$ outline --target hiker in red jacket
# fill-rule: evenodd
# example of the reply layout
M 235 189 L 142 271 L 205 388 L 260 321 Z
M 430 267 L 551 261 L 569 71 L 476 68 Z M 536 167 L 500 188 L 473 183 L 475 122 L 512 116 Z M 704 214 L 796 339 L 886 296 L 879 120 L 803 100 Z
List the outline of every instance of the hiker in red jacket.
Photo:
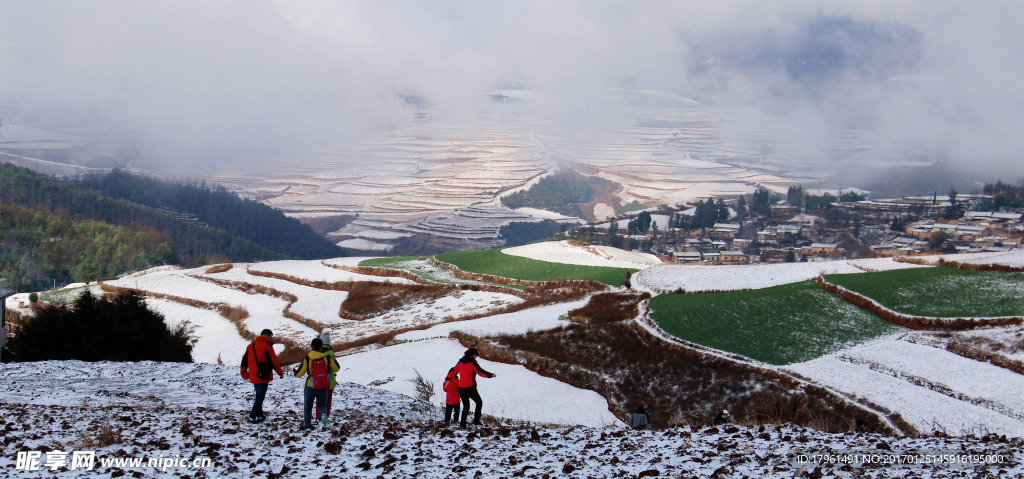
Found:
M 243 379 L 247 379 L 253 384 L 256 396 L 247 422 L 254 424 L 260 423 L 265 420 L 262 405 L 274 371 L 283 379 L 283 371 L 278 362 L 271 338 L 274 334 L 268 329 L 264 329 L 261 333 L 247 348 L 241 362 L 241 375 Z
M 444 381 L 442 389 L 446 392 L 446 405 L 444 422 L 448 423 L 459 420 L 461 399 L 459 393 L 458 382 L 459 378 L 455 367 L 451 368 Z
M 482 369 L 477 362 L 478 351 L 474 348 L 470 348 L 466 352 L 464 356 L 454 368 L 459 376 L 458 381 L 458 387 L 463 409 L 461 416 L 460 428 L 466 428 L 467 417 L 469 412 L 470 402 L 470 398 L 474 401 L 476 406 L 475 411 L 473 425 L 481 425 L 480 421 L 482 409 L 482 400 L 477 390 L 475 376 L 479 375 L 484 377 L 493 378 L 497 376 Z

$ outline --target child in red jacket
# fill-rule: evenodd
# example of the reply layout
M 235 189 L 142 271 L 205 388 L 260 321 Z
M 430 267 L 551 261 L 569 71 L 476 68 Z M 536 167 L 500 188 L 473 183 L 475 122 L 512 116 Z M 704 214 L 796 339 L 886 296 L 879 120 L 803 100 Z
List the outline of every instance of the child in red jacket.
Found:
M 455 367 L 451 368 L 444 381 L 442 389 L 446 392 L 446 405 L 444 422 L 448 423 L 453 422 L 457 422 L 459 418 L 461 399 L 458 386 L 458 374 Z

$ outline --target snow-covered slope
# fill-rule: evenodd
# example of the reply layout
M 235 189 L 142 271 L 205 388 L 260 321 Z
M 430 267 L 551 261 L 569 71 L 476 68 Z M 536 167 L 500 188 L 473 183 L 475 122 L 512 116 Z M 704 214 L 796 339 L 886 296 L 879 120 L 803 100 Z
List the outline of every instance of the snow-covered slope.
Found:
M 165 479 L 183 477 L 236 478 L 267 477 L 389 477 L 429 479 L 455 477 L 747 477 L 786 478 L 808 474 L 814 477 L 1019 477 L 1024 473 L 1019 440 L 960 438 L 892 438 L 871 434 L 828 434 L 793 426 L 735 427 L 680 427 L 659 431 L 634 431 L 615 426 L 558 428 L 503 422 L 465 431 L 443 427 L 422 418 L 440 413 L 419 408 L 410 398 L 379 390 L 343 383 L 336 392 L 330 427 L 301 434 L 300 379 L 275 380 L 270 387 L 265 406 L 268 422 L 254 426 L 243 423 L 251 390 L 233 367 L 174 363 L 87 363 L 67 361 L 3 365 L 4 381 L 0 382 L 0 427 L 5 431 L 0 446 L 0 470 L 4 477 L 151 477 Z M 921 465 L 890 465 L 881 461 L 926 457 L 917 454 L 942 454 L 1000 462 L 976 467 L 948 463 Z M 823 458 L 851 458 L 834 454 L 863 454 L 876 463 L 818 465 Z M 94 452 L 94 463 L 72 469 L 74 452 Z M 40 470 L 26 470 L 24 458 L 31 451 L 46 452 L 39 459 Z M 105 446 L 98 442 L 104 428 L 120 442 Z M 141 464 L 103 464 L 109 460 L 141 458 Z M 39 370 L 59 372 L 41 375 Z

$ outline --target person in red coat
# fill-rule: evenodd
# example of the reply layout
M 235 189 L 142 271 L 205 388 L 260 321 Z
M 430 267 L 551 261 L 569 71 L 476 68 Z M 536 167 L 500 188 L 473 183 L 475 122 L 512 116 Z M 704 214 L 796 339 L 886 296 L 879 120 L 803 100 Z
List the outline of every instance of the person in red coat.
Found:
M 480 421 L 482 409 L 482 400 L 477 390 L 475 378 L 477 375 L 490 378 L 496 377 L 496 375 L 482 369 L 477 362 L 478 351 L 474 348 L 470 348 L 466 352 L 464 356 L 454 368 L 458 375 L 458 384 L 459 394 L 462 401 L 462 409 L 460 428 L 465 428 L 467 424 L 467 420 L 471 398 L 475 403 L 475 411 L 473 425 L 481 425 Z
M 241 362 L 241 377 L 248 380 L 254 385 L 255 397 L 248 421 L 253 424 L 262 423 L 265 419 L 262 406 L 269 384 L 275 371 L 283 380 L 283 371 L 279 363 L 271 340 L 273 333 L 268 329 L 264 329 L 261 333 L 247 348 Z
M 448 423 L 459 420 L 461 398 L 459 394 L 458 381 L 458 374 L 455 367 L 451 368 L 444 381 L 442 389 L 446 392 L 446 405 L 444 422 Z

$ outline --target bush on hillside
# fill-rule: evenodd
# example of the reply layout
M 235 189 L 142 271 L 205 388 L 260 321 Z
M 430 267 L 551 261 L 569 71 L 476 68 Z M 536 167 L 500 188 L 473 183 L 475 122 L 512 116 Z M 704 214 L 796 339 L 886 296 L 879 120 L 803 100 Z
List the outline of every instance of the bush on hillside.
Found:
M 69 307 L 54 307 L 40 308 L 35 317 L 25 322 L 13 345 L 14 361 L 60 360 L 109 361 L 140 361 L 145 360 L 179 362 L 191 362 L 194 341 L 191 327 L 187 321 L 169 328 L 162 315 L 148 308 L 142 296 L 132 291 L 124 291 L 110 300 L 94 296 L 87 290 Z

